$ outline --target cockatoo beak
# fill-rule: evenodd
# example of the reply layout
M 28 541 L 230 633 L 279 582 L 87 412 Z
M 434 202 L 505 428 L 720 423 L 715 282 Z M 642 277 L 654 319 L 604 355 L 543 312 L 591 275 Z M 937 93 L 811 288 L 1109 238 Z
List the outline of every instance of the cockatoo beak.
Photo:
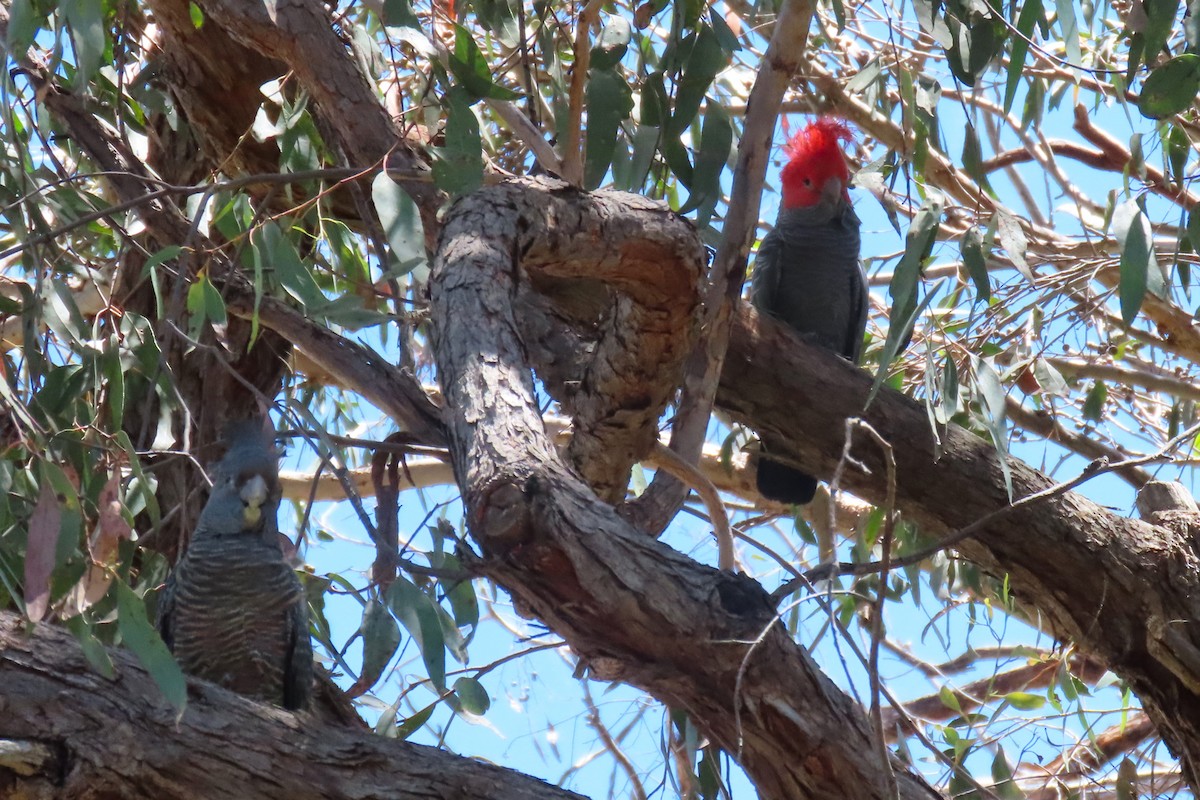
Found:
M 266 480 L 260 475 L 252 475 L 245 483 L 239 493 L 244 505 L 243 511 L 244 521 L 247 527 L 254 527 L 262 517 L 262 508 L 268 496 L 268 488 Z
M 835 205 L 841 201 L 847 198 L 848 195 L 845 182 L 835 177 L 831 177 L 824 184 L 821 191 L 821 202 Z

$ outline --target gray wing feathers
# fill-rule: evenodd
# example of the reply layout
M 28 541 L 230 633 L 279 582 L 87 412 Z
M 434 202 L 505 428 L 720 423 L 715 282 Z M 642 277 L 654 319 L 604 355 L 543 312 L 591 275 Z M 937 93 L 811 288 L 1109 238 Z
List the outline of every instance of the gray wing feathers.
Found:
M 772 315 L 776 314 L 776 306 L 781 273 L 780 259 L 781 251 L 781 237 L 773 230 L 762 240 L 755 259 L 751 280 L 751 301 L 755 308 Z

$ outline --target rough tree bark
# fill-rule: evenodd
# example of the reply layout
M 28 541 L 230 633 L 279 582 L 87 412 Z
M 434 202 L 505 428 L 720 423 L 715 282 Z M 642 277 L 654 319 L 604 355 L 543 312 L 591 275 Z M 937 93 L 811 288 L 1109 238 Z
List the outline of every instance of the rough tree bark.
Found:
M 28 800 L 181 800 L 231 798 L 242 800 L 330 800 L 371 797 L 542 800 L 568 800 L 581 797 L 519 773 L 432 748 L 384 738 L 365 731 L 316 725 L 310 717 L 251 701 L 200 680 L 189 681 L 189 703 L 182 718 L 165 702 L 149 675 L 123 649 L 108 650 L 117 670 L 114 680 L 103 679 L 89 667 L 74 637 L 59 628 L 40 626 L 30 635 L 16 614 L 0 614 L 0 796 Z
M 874 744 L 863 711 L 829 680 L 776 619 L 762 589 L 755 581 L 706 568 L 633 528 L 562 463 L 544 429 L 513 303 L 518 270 L 513 255 L 540 249 L 543 263 L 587 265 L 593 275 L 613 265 L 607 254 L 648 247 L 648 239 L 608 239 L 606 251 L 580 246 L 593 237 L 576 229 L 571 237 L 555 236 L 557 216 L 532 203 L 511 209 L 497 192 L 484 192 L 459 201 L 447 216 L 431 281 L 436 354 L 447 411 L 450 445 L 472 535 L 484 553 L 483 570 L 514 596 L 515 603 L 562 635 L 596 678 L 628 682 L 687 713 L 744 766 L 764 798 L 881 798 L 894 796 L 888 781 L 894 771 L 901 798 L 936 797 L 937 793 L 897 762 L 888 763 Z

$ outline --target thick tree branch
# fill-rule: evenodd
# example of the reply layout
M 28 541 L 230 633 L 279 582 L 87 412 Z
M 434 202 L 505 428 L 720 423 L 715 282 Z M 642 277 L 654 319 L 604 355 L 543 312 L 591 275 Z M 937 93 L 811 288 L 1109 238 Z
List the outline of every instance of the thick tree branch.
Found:
M 429 174 L 429 167 L 403 139 L 345 41 L 335 31 L 328 6 L 319 0 L 296 0 L 274 3 L 247 3 L 240 0 L 204 0 L 201 5 L 206 15 L 225 29 L 229 36 L 252 51 L 268 55 L 285 64 L 316 103 L 324 119 L 338 135 L 340 147 L 351 164 L 364 167 L 388 158 L 390 166 Z M 430 242 L 437 230 L 435 213 L 446 197 L 428 180 L 398 179 L 420 208 Z M 159 0 L 187 7 L 185 0 Z
M 189 703 L 181 720 L 161 696 L 151 678 L 125 650 L 109 649 L 117 675 L 110 681 L 91 671 L 75 639 L 62 629 L 42 625 L 29 635 L 19 615 L 0 611 L 0 742 L 36 743 L 42 748 L 22 748 L 34 757 L 28 773 L 19 773 L 0 760 L 0 795 L 7 797 L 149 800 L 237 797 L 241 800 L 333 800 L 365 797 L 548 800 L 580 797 L 524 775 L 437 749 L 386 739 L 366 731 L 323 726 L 309 716 L 259 704 L 199 680 L 189 680 Z
M 495 247 L 507 252 L 506 274 L 495 279 L 510 281 L 513 293 L 503 298 L 510 306 L 526 282 L 536 288 L 552 285 L 568 298 L 586 303 L 591 296 L 600 300 L 587 353 L 570 367 L 579 371 L 567 386 L 549 386 L 573 417 L 574 435 L 568 448 L 569 460 L 599 495 L 613 503 L 624 497 L 632 464 L 649 453 L 658 438 L 657 421 L 679 381 L 682 364 L 695 339 L 700 280 L 704 265 L 703 249 L 692 226 L 657 203 L 635 195 L 611 193 L 583 194 L 552 178 L 527 181 L 511 181 L 460 200 L 453 209 L 454 217 L 487 232 Z M 527 327 L 538 337 L 551 326 L 534 316 Z M 553 355 L 553 350 L 542 343 L 526 343 L 529 352 Z M 542 310 L 527 302 L 520 307 L 526 313 Z M 549 373 L 560 378 L 568 376 L 553 365 Z M 520 272 L 510 257 L 520 253 Z
M 1131 682 L 1166 741 L 1190 773 L 1200 751 L 1200 633 L 1171 622 L 1200 616 L 1200 569 L 1191 526 L 1154 526 L 1114 515 L 1077 494 L 1068 492 L 1011 513 L 955 548 L 994 576 L 1009 575 L 1016 597 L 1038 611 L 1046 630 L 1061 639 L 1077 643 L 1081 650 Z M 869 375 L 818 349 L 798 344 L 780 325 L 747 312 L 737 319 L 717 403 L 753 427 L 789 440 L 794 447 L 788 454 L 819 478 L 832 475 L 842 447 L 841 419 L 860 414 L 893 445 L 897 461 L 899 509 L 931 534 L 961 528 L 1008 503 L 1003 476 L 992 445 L 953 425 L 943 436 L 940 458 L 935 451 L 923 407 L 885 387 L 864 412 L 871 384 Z M 882 503 L 885 492 L 883 465 L 873 447 L 853 454 L 868 470 L 846 469 L 841 484 L 865 499 Z M 1023 463 L 1009 458 L 1015 499 L 1047 489 L 1053 482 Z
M 512 306 L 516 253 L 504 232 L 457 208 L 446 220 L 431 283 L 436 355 L 448 413 L 450 441 L 472 536 L 484 553 L 486 573 L 512 594 L 517 607 L 536 615 L 566 640 L 598 679 L 625 681 L 690 714 L 693 720 L 744 765 L 763 797 L 878 798 L 888 796 L 888 774 L 896 769 L 901 798 L 936 797 L 934 790 L 898 764 L 882 763 L 861 709 L 830 682 L 776 620 L 760 586 L 752 581 L 703 567 L 630 526 L 566 468 L 544 430 L 531 373 Z

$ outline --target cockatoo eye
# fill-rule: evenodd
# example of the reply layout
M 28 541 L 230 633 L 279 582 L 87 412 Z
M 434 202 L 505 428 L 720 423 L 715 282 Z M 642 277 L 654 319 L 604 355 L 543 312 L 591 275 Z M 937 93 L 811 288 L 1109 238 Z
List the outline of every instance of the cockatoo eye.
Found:
M 803 185 L 807 188 L 811 188 L 813 184 L 812 180 L 809 178 L 805 178 L 803 181 Z

